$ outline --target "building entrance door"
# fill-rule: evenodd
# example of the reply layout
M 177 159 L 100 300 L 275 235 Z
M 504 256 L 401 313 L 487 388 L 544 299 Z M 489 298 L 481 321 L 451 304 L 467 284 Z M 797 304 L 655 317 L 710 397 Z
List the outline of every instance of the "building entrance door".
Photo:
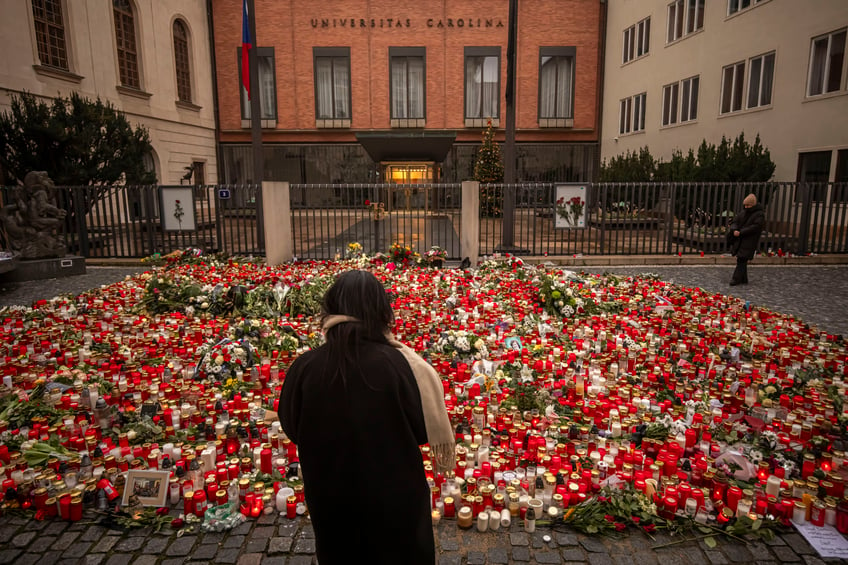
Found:
M 384 180 L 387 184 L 404 185 L 431 184 L 434 182 L 436 168 L 434 162 L 383 162 Z M 417 209 L 427 209 L 427 189 L 410 186 L 399 186 L 391 189 L 391 195 L 390 204 L 392 208 L 399 208 L 408 210 Z

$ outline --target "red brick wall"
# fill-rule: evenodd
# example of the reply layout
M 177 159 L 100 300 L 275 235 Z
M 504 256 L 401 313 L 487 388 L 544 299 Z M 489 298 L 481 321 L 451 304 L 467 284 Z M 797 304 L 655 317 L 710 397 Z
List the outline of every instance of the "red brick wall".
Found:
M 464 127 L 464 46 L 501 46 L 501 129 L 505 123 L 505 97 L 508 2 L 484 0 L 422 0 L 399 8 L 396 0 L 255 0 L 259 45 L 275 47 L 277 82 L 277 131 L 264 133 L 265 141 L 309 142 L 314 141 L 354 141 L 353 130 L 389 129 L 390 125 L 388 47 L 426 46 L 426 128 L 457 130 L 459 140 L 480 141 L 480 130 Z M 597 128 L 600 0 L 534 0 L 519 3 L 516 75 L 517 140 L 522 141 L 598 141 Z M 240 122 L 237 50 L 241 43 L 241 1 L 213 0 L 214 29 L 222 141 L 249 140 L 249 130 L 242 130 Z M 315 129 L 315 120 L 312 47 L 350 47 L 351 59 L 352 131 L 323 131 Z M 539 130 L 537 121 L 539 46 L 576 46 L 574 127 L 570 130 Z M 486 27 L 486 19 L 492 19 L 492 27 Z M 321 27 L 324 19 L 328 20 L 328 27 Z M 318 20 L 318 27 L 313 27 L 312 19 Z

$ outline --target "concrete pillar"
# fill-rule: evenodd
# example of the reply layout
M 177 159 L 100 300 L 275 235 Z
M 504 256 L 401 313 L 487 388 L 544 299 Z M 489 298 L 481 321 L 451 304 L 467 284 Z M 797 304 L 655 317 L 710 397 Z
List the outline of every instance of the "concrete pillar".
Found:
M 290 186 L 288 182 L 280 182 L 262 181 L 262 189 L 266 259 L 266 264 L 270 266 L 277 265 L 291 261 L 293 257 L 292 224 L 292 218 L 290 200 Z
M 460 235 L 460 253 L 462 258 L 468 257 L 473 267 L 479 261 L 479 238 L 480 220 L 479 213 L 480 187 L 478 181 L 463 181 L 461 188 L 461 212 Z

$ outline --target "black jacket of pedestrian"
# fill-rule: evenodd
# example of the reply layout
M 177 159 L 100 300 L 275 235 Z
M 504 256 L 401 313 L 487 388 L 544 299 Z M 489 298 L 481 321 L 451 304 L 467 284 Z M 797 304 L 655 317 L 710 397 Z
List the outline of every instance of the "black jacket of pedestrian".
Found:
M 764 208 L 758 203 L 749 208 L 743 208 L 741 212 L 735 217 L 728 229 L 728 240 L 730 253 L 734 256 L 744 259 L 753 259 L 754 255 L 757 250 L 765 221 L 765 217 Z M 734 236 L 733 232 L 739 230 L 740 236 Z
M 418 445 L 426 443 L 427 438 L 419 391 L 410 367 L 399 350 L 385 343 L 359 339 L 354 345 L 359 349 L 359 369 L 343 378 L 338 376 L 330 348 L 326 344 L 297 358 L 286 375 L 280 399 L 279 415 L 283 430 L 298 445 L 307 503 L 316 535 L 318 561 L 323 565 L 366 563 L 378 565 L 431 565 L 436 561 L 427 482 Z

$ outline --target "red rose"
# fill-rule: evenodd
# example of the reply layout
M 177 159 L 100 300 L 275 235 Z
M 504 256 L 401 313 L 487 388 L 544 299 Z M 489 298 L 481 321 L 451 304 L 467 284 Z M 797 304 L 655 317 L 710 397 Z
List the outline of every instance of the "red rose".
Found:
M 626 525 L 622 523 L 615 523 L 615 527 L 616 531 L 621 532 L 625 530 L 626 529 Z
M 366 199 L 365 201 L 365 205 L 368 206 L 370 206 L 370 200 Z
M 644 531 L 648 533 L 652 533 L 656 530 L 656 526 L 653 524 L 648 524 L 644 526 L 643 527 Z

